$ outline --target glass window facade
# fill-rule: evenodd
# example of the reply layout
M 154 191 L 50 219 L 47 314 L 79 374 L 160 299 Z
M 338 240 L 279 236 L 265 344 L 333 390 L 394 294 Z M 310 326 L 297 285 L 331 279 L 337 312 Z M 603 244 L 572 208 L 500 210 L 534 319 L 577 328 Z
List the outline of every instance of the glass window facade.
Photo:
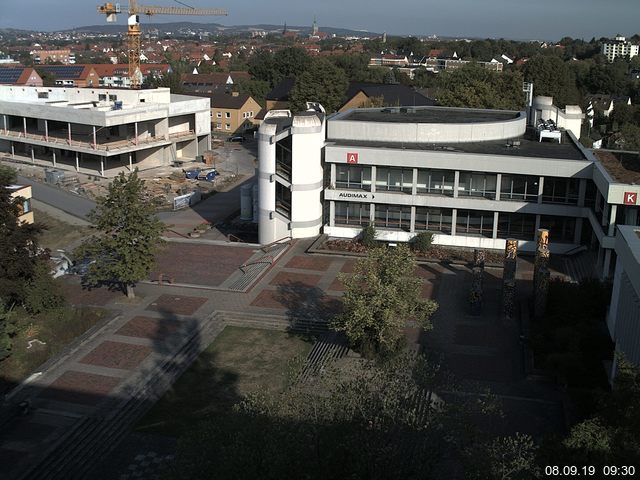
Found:
M 418 169 L 417 189 L 417 193 L 422 194 L 429 194 L 450 196 L 454 195 L 455 172 L 451 170 L 436 170 Z
M 291 190 L 287 187 L 279 183 L 276 183 L 276 211 L 284 216 L 289 217 L 291 210 Z
M 415 231 L 428 231 L 449 234 L 451 233 L 452 218 L 452 209 L 427 208 L 425 207 L 416 207 Z
M 573 217 L 547 216 L 542 215 L 541 217 L 540 228 L 544 228 L 549 230 L 549 242 L 573 243 L 574 239 L 576 223 L 576 219 Z
M 407 206 L 380 204 L 376 204 L 375 207 L 374 225 L 379 228 L 391 229 L 396 230 L 410 231 L 411 215 L 411 207 Z
M 538 198 L 539 181 L 539 177 L 534 176 L 514 175 L 503 175 L 501 183 L 501 200 L 509 200 L 531 202 L 537 202 Z
M 493 212 L 470 210 L 458 210 L 457 214 L 456 229 L 456 235 L 492 237 L 493 231 L 493 224 L 494 216 Z
M 579 189 L 579 179 L 550 177 L 545 177 L 543 187 L 543 203 L 555 203 L 573 205 L 578 205 Z
M 497 178 L 496 174 L 492 174 L 468 172 L 460 172 L 458 188 L 458 196 L 484 197 L 483 198 L 495 199 L 496 193 Z
M 370 224 L 370 205 L 366 203 L 344 202 L 335 202 L 335 218 L 334 220 L 336 225 L 351 225 L 366 226 Z
M 413 168 L 397 168 L 377 167 L 376 172 L 376 191 L 388 191 L 412 193 L 413 177 Z
M 363 166 L 357 166 L 341 164 L 336 164 L 336 188 L 341 189 L 356 189 L 370 191 L 371 189 L 371 167 Z
M 500 213 L 499 215 L 497 236 L 504 239 L 513 238 L 523 240 L 533 240 L 535 236 L 536 215 L 528 214 Z

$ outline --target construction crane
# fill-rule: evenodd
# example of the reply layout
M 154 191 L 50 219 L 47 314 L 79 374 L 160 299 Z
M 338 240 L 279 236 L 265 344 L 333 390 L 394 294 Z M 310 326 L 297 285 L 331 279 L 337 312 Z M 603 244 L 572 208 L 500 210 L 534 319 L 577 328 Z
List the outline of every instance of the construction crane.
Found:
M 227 16 L 227 11 L 223 9 L 200 9 L 187 6 L 183 7 L 166 7 L 137 5 L 136 0 L 129 0 L 128 11 L 128 29 L 127 33 L 128 41 L 128 74 L 130 81 L 131 88 L 140 88 L 140 81 L 141 77 L 140 66 L 141 42 L 141 31 L 139 18 L 139 14 L 154 15 L 186 15 L 209 16 Z M 117 18 L 116 15 L 122 13 L 121 8 L 119 3 L 114 3 L 108 2 L 102 5 L 99 5 L 97 9 L 99 13 L 106 15 L 107 22 L 115 22 Z

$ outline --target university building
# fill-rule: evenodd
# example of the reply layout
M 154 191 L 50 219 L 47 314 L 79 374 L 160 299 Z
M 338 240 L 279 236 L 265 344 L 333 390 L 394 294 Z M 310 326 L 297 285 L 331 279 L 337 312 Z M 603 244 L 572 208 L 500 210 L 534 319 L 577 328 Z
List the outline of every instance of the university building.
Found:
M 259 185 L 258 218 L 260 243 L 266 244 L 284 237 L 303 238 L 324 233 L 332 237 L 351 238 L 358 236 L 365 225 L 374 224 L 382 241 L 405 242 L 421 232 L 433 232 L 435 244 L 475 248 L 504 249 L 506 238 L 518 238 L 522 251 L 533 251 L 537 228 L 549 228 L 553 253 L 569 253 L 592 248 L 601 274 L 610 277 L 614 265 L 616 224 L 639 225 L 638 204 L 640 186 L 613 176 L 608 167 L 578 142 L 583 115 L 579 107 L 556 108 L 549 97 L 536 97 L 528 112 L 432 107 L 398 107 L 349 110 L 327 117 L 320 105 L 311 104 L 308 111 L 294 115 L 285 110 L 268 112 L 259 131 Z
M 104 176 L 113 176 L 123 169 L 146 168 L 193 160 L 211 147 L 210 99 L 171 94 L 168 88 L 141 90 L 9 86 L 0 85 L 0 154 L 45 167 L 66 168 Z

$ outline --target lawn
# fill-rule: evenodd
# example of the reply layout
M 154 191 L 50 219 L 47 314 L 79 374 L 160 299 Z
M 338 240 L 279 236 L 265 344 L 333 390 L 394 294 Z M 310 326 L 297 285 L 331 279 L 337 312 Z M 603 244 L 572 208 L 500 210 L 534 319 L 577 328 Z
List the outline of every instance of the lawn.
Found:
M 18 333 L 13 339 L 13 347 L 11 356 L 0 362 L 0 395 L 6 393 L 36 370 L 43 363 L 60 352 L 77 337 L 102 320 L 107 318 L 108 311 L 100 308 L 88 307 L 76 307 L 66 306 L 51 312 L 30 317 L 23 311 L 15 311 L 18 318 Z M 36 339 L 44 343 L 44 346 L 36 342 L 28 349 L 28 341 Z
M 173 436 L 178 436 L 191 426 L 201 421 L 204 416 L 227 411 L 246 394 L 257 391 L 275 393 L 283 390 L 287 383 L 292 365 L 297 360 L 305 358 L 312 345 L 301 338 L 284 332 L 227 326 L 216 339 L 195 361 L 192 365 L 139 423 L 137 429 L 144 432 Z
M 90 235 L 91 231 L 88 227 L 70 224 L 60 220 L 40 210 L 34 209 L 34 216 L 36 223 L 44 225 L 48 228 L 43 231 L 39 239 L 39 243 L 43 248 L 47 248 L 54 252 L 57 249 L 64 249 L 69 252 L 74 248 L 79 245 L 80 241 Z

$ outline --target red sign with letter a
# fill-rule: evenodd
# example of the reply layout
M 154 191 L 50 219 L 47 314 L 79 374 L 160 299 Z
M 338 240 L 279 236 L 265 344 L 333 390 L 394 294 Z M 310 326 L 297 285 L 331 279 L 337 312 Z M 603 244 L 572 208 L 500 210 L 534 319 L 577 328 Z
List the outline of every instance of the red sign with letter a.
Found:
M 624 204 L 627 205 L 636 205 L 637 203 L 637 198 L 638 194 L 635 192 L 625 192 L 624 195 Z
M 358 162 L 358 153 L 354 153 L 351 152 L 347 153 L 347 163 L 350 164 L 357 164 Z

